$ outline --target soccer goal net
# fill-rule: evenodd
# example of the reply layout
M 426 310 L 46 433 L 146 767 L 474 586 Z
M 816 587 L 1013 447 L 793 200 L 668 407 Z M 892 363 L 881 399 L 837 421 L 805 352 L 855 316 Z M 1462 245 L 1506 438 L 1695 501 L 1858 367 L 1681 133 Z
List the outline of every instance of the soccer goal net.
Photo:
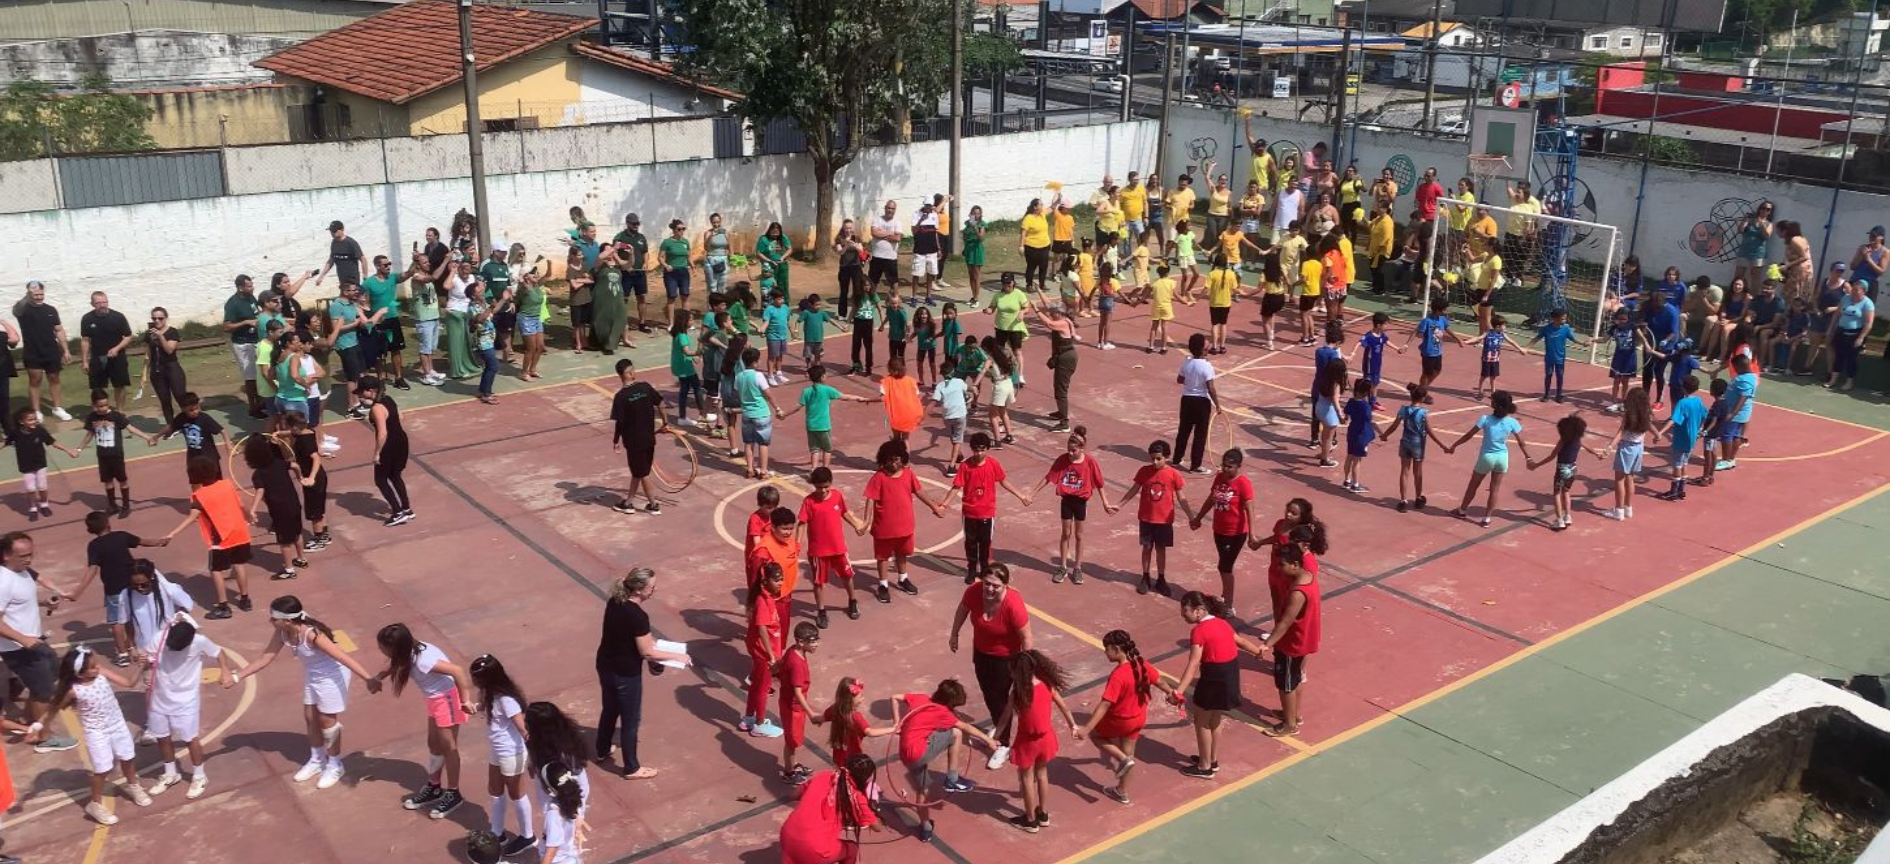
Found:
M 1475 305 L 1482 291 L 1488 291 L 1496 313 L 1528 328 L 1540 325 L 1556 310 L 1566 311 L 1571 328 L 1590 344 L 1591 362 L 1606 300 L 1619 273 L 1621 251 L 1617 227 L 1547 214 L 1445 198 L 1440 201 L 1438 228 L 1427 252 L 1425 304 L 1441 291 L 1459 311 Z

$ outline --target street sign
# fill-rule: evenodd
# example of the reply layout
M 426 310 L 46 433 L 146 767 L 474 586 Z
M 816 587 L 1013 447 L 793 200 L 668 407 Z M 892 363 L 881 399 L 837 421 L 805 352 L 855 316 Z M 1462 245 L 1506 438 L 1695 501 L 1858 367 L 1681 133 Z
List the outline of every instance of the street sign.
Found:
M 1499 92 L 1499 104 L 1505 107 L 1514 108 L 1519 107 L 1522 101 L 1522 85 L 1518 82 L 1510 82 L 1502 86 Z
M 1356 74 L 1348 74 L 1346 78 L 1345 95 L 1357 95 L 1359 91 L 1360 80 L 1360 76 Z

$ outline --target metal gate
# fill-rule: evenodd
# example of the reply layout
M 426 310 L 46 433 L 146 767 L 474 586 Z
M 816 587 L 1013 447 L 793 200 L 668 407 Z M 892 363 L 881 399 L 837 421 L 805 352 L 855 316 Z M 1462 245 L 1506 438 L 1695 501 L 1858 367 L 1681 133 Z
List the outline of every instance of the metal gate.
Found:
M 63 156 L 57 162 L 62 204 L 67 209 L 219 197 L 226 194 L 221 151 L 207 150 L 112 156 Z

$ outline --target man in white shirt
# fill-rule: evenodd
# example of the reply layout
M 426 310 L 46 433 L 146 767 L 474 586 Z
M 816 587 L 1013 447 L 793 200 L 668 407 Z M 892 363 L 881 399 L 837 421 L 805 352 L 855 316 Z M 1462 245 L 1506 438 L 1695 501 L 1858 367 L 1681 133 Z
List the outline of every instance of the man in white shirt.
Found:
M 1275 198 L 1271 240 L 1276 244 L 1283 242 L 1292 233 L 1291 228 L 1292 223 L 1301 217 L 1305 193 L 1295 186 L 1291 186 L 1283 188 Z M 1292 275 L 1288 274 L 1287 279 L 1291 279 Z
M 937 211 L 930 202 L 922 204 L 913 226 L 913 245 L 911 269 L 912 284 L 911 293 L 914 303 L 923 302 L 928 306 L 937 305 L 931 294 L 934 284 L 941 271 L 942 248 L 940 242 L 940 225 Z M 923 286 L 923 299 L 919 293 Z
M 57 658 L 46 640 L 39 601 L 40 582 L 32 566 L 34 550 L 32 538 L 22 531 L 0 536 L 0 659 L 23 684 L 28 696 L 26 717 L 34 719 L 26 740 L 35 744 L 35 752 L 44 753 L 75 748 L 77 742 L 70 737 L 50 735 L 41 725 L 56 685 Z
M 896 218 L 897 206 L 895 201 L 889 199 L 885 204 L 882 216 L 873 220 L 869 227 L 871 241 L 869 249 L 870 255 L 867 285 L 872 286 L 878 285 L 883 278 L 887 289 L 896 297 L 898 248 L 904 236 L 901 227 Z

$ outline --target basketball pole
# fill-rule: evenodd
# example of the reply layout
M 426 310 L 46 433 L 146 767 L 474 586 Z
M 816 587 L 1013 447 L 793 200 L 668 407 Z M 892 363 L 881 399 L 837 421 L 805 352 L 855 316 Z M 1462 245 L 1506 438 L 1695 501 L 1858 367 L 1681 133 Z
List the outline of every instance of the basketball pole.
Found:
M 1867 26 L 1860 40 L 1860 50 L 1857 67 L 1854 72 L 1853 93 L 1847 117 L 1838 170 L 1833 188 L 1817 265 L 1814 275 L 1824 269 L 1826 257 L 1829 253 L 1832 231 L 1835 224 L 1836 211 L 1843 188 L 1846 172 L 1850 159 L 1842 156 L 1852 148 L 1852 135 L 1861 89 L 1861 78 L 1870 32 Z M 1870 13 L 1871 21 L 1875 21 L 1879 3 L 1873 2 Z M 1851 13 L 1858 17 L 1862 13 Z
M 1659 105 L 1662 89 L 1661 80 L 1656 79 L 1647 129 L 1642 141 L 1641 169 L 1636 194 L 1634 214 L 1627 248 L 1631 254 L 1638 246 L 1638 229 L 1641 219 L 1650 165 L 1656 118 L 1660 114 Z M 1671 63 L 1672 46 L 1674 41 L 1672 23 L 1676 0 L 1668 0 L 1663 5 L 1662 15 L 1664 36 L 1662 44 L 1660 77 L 1664 78 Z

